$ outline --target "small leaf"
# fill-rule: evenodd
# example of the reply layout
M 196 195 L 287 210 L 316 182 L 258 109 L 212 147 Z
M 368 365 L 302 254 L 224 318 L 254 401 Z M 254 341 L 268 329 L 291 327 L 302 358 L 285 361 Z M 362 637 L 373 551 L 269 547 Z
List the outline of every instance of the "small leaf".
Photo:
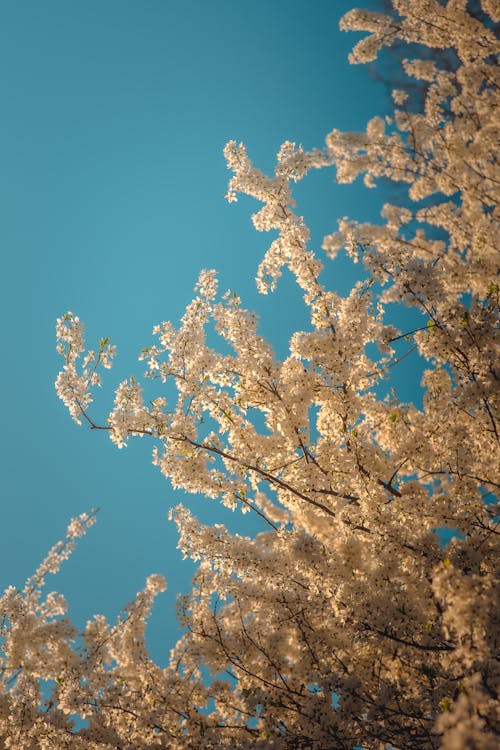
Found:
M 451 701 L 447 696 L 440 701 L 439 705 L 442 711 L 445 712 L 450 710 L 451 705 Z

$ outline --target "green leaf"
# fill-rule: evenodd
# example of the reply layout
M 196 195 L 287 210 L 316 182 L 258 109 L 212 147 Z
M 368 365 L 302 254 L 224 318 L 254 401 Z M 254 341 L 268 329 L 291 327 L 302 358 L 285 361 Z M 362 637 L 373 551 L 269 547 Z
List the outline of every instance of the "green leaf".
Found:
M 440 701 L 439 705 L 442 711 L 445 712 L 449 711 L 451 706 L 451 701 L 447 696 Z

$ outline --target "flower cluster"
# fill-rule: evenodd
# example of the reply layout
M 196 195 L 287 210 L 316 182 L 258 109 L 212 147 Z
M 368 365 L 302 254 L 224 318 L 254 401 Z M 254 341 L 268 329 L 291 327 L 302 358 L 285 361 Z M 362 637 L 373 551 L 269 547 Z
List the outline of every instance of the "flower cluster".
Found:
M 101 385 L 101 379 L 98 371 L 99 365 L 110 370 L 117 348 L 109 343 L 109 338 L 100 339 L 98 351 L 90 350 L 86 352 L 81 363 L 77 362 L 85 350 L 84 327 L 79 318 L 70 311 L 57 320 L 56 333 L 58 342 L 57 351 L 65 360 L 64 368 L 59 374 L 56 381 L 56 390 L 59 397 L 68 409 L 74 421 L 80 424 L 87 408 L 92 402 L 91 387 Z M 79 373 L 79 364 L 81 369 Z

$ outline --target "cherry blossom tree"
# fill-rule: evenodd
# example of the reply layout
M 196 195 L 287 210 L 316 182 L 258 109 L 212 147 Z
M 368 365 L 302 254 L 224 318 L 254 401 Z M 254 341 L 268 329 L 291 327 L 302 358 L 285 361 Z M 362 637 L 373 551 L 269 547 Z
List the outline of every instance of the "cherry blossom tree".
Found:
M 276 234 L 258 269 L 259 291 L 273 292 L 285 266 L 297 280 L 310 318 L 310 327 L 291 336 L 288 356 L 280 362 L 236 293 L 219 294 L 215 271 L 204 271 L 178 328 L 166 321 L 155 328 L 156 343 L 142 351 L 147 377 L 176 385 L 176 401 L 144 400 L 143 385 L 133 379 L 120 383 L 108 421 L 99 425 L 91 414 L 92 392 L 116 353 L 107 338 L 86 352 L 82 322 L 70 312 L 57 321 L 58 349 L 65 361 L 56 388 L 74 420 L 105 431 L 119 448 L 137 434 L 153 440 L 153 462 L 173 485 L 259 516 L 267 529 L 253 538 L 202 525 L 185 506 L 172 511 L 183 553 L 199 563 L 191 592 L 179 600 L 179 618 L 185 630 L 163 670 L 149 658 L 144 639 L 145 621 L 165 580 L 154 574 L 114 626 L 97 614 L 80 634 L 66 618 L 63 598 L 42 591 L 47 573 L 55 573 L 96 514 L 72 520 L 66 540 L 57 544 L 22 592 L 9 588 L 1 599 L 0 747 L 26 749 L 275 748 L 280 749 L 425 748 L 494 750 L 498 735 L 499 555 L 498 502 L 500 455 L 499 389 L 498 136 L 499 112 L 498 47 L 493 27 L 500 14 L 494 0 L 481 0 L 481 13 L 469 14 L 465 0 L 394 0 L 391 14 L 352 10 L 342 20 L 342 29 L 369 32 L 354 48 L 351 63 L 371 62 L 381 47 L 402 42 L 431 50 L 452 50 L 458 65 L 444 69 L 428 55 L 403 62 L 405 74 L 426 86 L 423 108 L 415 112 L 406 106 L 404 91 L 395 90 L 392 117 L 371 119 L 364 133 L 330 132 L 324 149 L 308 152 L 287 141 L 280 149 L 272 177 L 254 167 L 243 145 L 231 141 L 224 151 L 231 174 L 227 199 L 249 194 L 263 205 L 252 218 L 256 229 Z M 361 224 L 343 218 L 322 245 L 329 263 L 344 251 L 367 272 L 345 298 L 323 285 L 320 255 L 309 247 L 309 230 L 296 210 L 291 186 L 318 168 L 335 168 L 338 183 L 349 183 L 362 174 L 368 188 L 383 178 L 408 188 L 403 205 L 384 205 L 381 224 Z M 401 357 L 410 354 L 423 364 L 423 406 L 401 402 L 390 388 Z M 388 308 L 414 307 L 423 317 L 418 330 L 397 329 Z M 455 529 L 455 537 L 443 547 L 436 529 Z M 214 329 L 228 344 L 223 355 L 212 346 Z

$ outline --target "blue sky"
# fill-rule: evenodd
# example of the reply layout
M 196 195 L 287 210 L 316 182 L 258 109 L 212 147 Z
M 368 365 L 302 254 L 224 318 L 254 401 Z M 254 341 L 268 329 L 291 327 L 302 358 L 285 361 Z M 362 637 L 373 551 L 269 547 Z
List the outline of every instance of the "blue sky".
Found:
M 249 216 L 258 206 L 247 199 L 229 206 L 223 199 L 229 177 L 221 151 L 228 139 L 243 140 L 256 164 L 270 170 L 281 141 L 294 140 L 308 148 L 321 145 L 330 129 L 362 129 L 369 117 L 383 112 L 386 102 L 383 88 L 361 67 L 350 66 L 346 57 L 356 37 L 338 31 L 339 17 L 352 6 L 343 0 L 141 0 L 87 0 L 70 4 L 64 0 L 0 2 L 0 89 L 2 116 L 0 123 L 0 231 L 2 259 L 3 428 L 1 432 L 2 480 L 2 543 L 0 547 L 0 587 L 22 584 L 64 530 L 70 517 L 99 505 L 99 520 L 50 587 L 63 591 L 78 624 L 97 611 L 113 618 L 153 572 L 165 573 L 170 587 L 153 614 L 149 635 L 153 655 L 163 663 L 178 633 L 173 609 L 176 592 L 187 590 L 193 569 L 177 552 L 175 528 L 167 519 L 168 508 L 184 499 L 150 464 L 151 444 L 138 440 L 119 452 L 105 436 L 74 426 L 52 387 L 59 367 L 54 338 L 55 319 L 70 308 L 86 322 L 89 344 L 106 335 L 118 346 L 118 363 L 108 376 L 93 415 L 102 421 L 112 401 L 114 385 L 129 374 L 142 375 L 138 351 L 152 341 L 152 325 L 162 320 L 178 320 L 190 298 L 200 268 L 218 268 L 222 287 L 235 289 L 262 318 L 262 330 L 282 356 L 290 333 L 305 323 L 299 294 L 288 278 L 283 280 L 274 296 L 258 297 L 253 279 L 270 237 L 254 231 Z M 312 174 L 297 190 L 300 212 L 306 216 L 316 247 L 344 214 L 363 220 L 374 218 L 380 196 L 359 186 L 335 186 L 332 171 Z M 188 502 L 204 521 L 223 520 L 244 532 L 256 529 L 251 520 L 224 513 L 212 502 L 194 498 Z M 346 292 L 354 278 L 346 263 L 327 270 L 336 289 Z

